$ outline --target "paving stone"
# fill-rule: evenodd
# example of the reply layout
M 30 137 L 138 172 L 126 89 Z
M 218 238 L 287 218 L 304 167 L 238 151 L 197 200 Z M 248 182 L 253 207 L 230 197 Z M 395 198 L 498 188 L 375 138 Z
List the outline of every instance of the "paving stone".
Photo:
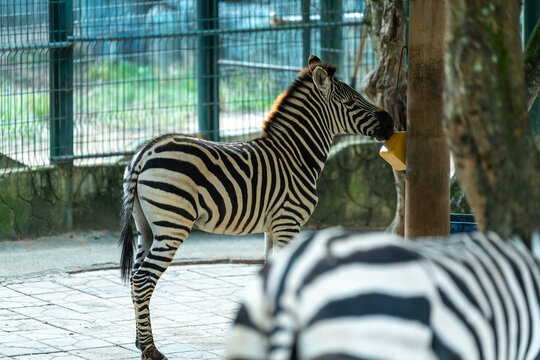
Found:
M 56 359 L 140 359 L 140 352 L 135 346 L 135 330 L 134 311 L 130 296 L 130 287 L 121 283 L 118 270 L 103 270 L 73 274 L 58 273 L 21 279 L 9 279 L 0 289 L 0 358 L 41 360 Z M 225 355 L 225 344 L 229 327 L 238 307 L 238 299 L 244 286 L 260 269 L 260 265 L 224 264 L 171 266 L 160 280 L 151 301 L 151 314 L 155 340 L 158 348 L 171 359 L 223 359 Z
M 168 344 L 161 344 L 159 347 L 160 351 L 165 354 L 170 355 L 182 353 L 187 352 L 192 352 L 196 350 L 194 347 L 185 345 L 178 343 L 170 343 Z
M 186 352 L 180 353 L 175 356 L 176 359 L 183 360 L 210 360 L 223 359 L 209 352 L 203 351 L 194 351 L 192 352 Z
M 61 350 L 59 349 L 34 340 L 25 339 L 18 342 L 13 342 L 3 343 L 0 352 L 1 354 L 9 356 L 14 356 L 38 354 L 57 352 Z
M 46 326 L 45 328 L 38 330 L 24 331 L 17 333 L 28 339 L 37 340 L 49 345 L 55 346 L 54 340 L 52 342 L 48 342 L 49 339 L 60 339 L 66 338 L 74 334 L 69 331 L 51 326 Z
M 230 297 L 236 295 L 238 288 L 237 286 L 225 286 L 221 287 L 208 289 L 203 289 L 202 292 L 213 296 L 224 297 Z
M 246 275 L 251 276 L 255 275 L 260 270 L 261 266 L 259 265 L 238 265 L 237 267 L 231 268 L 231 266 L 227 264 L 228 265 L 207 265 L 209 266 L 202 265 L 197 268 L 191 269 L 192 272 L 204 274 L 207 276 L 210 276 L 222 278 L 226 278 Z
M 239 276 L 231 277 L 227 278 L 227 281 L 232 284 L 242 286 L 240 287 L 244 287 L 258 272 L 254 272 L 253 275 L 247 276 Z M 253 265 L 256 266 L 258 265 Z
M 69 360 L 74 359 L 72 360 L 85 359 L 74 354 L 70 353 L 55 352 L 53 353 L 44 354 L 30 355 L 26 355 L 21 357 L 11 358 L 13 359 L 17 359 L 17 360 L 21 359 L 28 360 L 56 360 L 60 359 L 60 360 L 64 359 Z
M 8 297 L 12 297 L 19 296 L 22 294 L 6 286 L 0 286 L 0 299 L 7 299 Z M 0 305 L 3 309 L 5 307 L 4 303 L 2 302 Z
M 18 296 L 2 296 L 2 301 L 1 306 L 5 309 L 14 309 L 24 307 L 33 306 L 46 305 L 46 302 L 43 301 L 34 297 L 18 293 Z
M 136 351 L 119 346 L 115 345 L 103 347 L 96 347 L 84 352 L 79 350 L 71 352 L 84 358 L 93 359 L 106 359 L 110 360 L 117 359 L 140 359 L 140 353 L 138 350 Z
M 31 295 L 51 293 L 56 293 L 66 291 L 70 289 L 49 280 L 45 280 L 43 281 L 38 281 L 21 283 L 8 285 L 7 287 L 11 289 L 27 295 Z
M 0 343 L 2 344 L 17 343 L 27 340 L 27 338 L 22 335 L 23 334 L 15 333 L 8 333 L 4 331 L 0 331 Z
M 7 333 L 17 333 L 23 331 L 29 331 L 45 329 L 49 327 L 46 322 L 30 318 L 23 319 L 2 319 L 0 322 L 0 329 Z
M 86 336 L 84 335 L 71 333 L 61 337 L 48 338 L 39 340 L 43 343 L 63 350 L 64 351 L 75 350 L 80 349 L 81 346 L 87 346 L 89 341 L 90 343 L 95 339 L 90 336 Z
M 24 316 L 17 313 L 17 312 L 6 309 L 0 309 L 0 321 L 1 323 L 2 319 L 9 319 L 14 320 L 26 318 Z

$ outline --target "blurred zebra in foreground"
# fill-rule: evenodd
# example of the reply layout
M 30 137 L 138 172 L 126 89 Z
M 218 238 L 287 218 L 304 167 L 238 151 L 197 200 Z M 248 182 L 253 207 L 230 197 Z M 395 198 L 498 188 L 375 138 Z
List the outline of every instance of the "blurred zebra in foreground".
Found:
M 540 359 L 540 279 L 539 262 L 518 239 L 505 240 L 493 233 L 458 234 L 446 239 L 427 238 L 421 241 L 407 242 L 396 236 L 382 233 L 365 235 L 331 229 L 317 233 L 312 237 L 288 247 L 266 264 L 260 274 L 248 287 L 233 327 L 228 345 L 228 359 L 326 359 L 502 359 Z
M 394 126 L 392 117 L 386 112 L 366 101 L 361 95 L 334 76 L 336 68 L 322 63 L 316 56 L 310 56 L 308 67 L 301 72 L 291 86 L 279 96 L 263 125 L 263 131 L 260 137 L 251 141 L 239 143 L 217 143 L 175 134 L 166 135 L 152 140 L 134 156 L 124 175 L 124 197 L 122 226 L 120 241 L 122 245 L 121 266 L 123 280 L 131 279 L 132 295 L 135 308 L 137 329 L 136 345 L 142 352 L 142 359 L 166 359 L 155 347 L 150 324 L 149 302 L 156 283 L 193 227 L 213 233 L 235 235 L 265 232 L 266 254 L 277 246 L 283 246 L 296 236 L 313 211 L 317 202 L 316 181 L 322 170 L 330 149 L 333 137 L 338 132 L 361 134 L 382 140 L 392 136 Z M 139 233 L 137 254 L 133 265 L 133 240 L 131 224 L 132 215 Z

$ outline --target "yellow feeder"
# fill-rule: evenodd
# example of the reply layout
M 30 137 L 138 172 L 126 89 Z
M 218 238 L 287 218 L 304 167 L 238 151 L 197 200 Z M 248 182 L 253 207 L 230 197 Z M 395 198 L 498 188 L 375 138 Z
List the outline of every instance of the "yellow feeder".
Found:
M 406 132 L 395 132 L 384 144 L 381 148 L 379 152 L 380 156 L 384 159 L 396 170 L 406 170 Z

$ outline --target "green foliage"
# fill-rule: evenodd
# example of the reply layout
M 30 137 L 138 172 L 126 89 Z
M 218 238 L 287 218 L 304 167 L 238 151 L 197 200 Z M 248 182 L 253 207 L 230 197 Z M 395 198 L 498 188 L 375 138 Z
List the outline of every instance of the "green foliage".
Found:
M 461 189 L 457 180 L 456 176 L 453 176 L 450 180 L 450 213 L 458 213 L 467 214 L 471 213 L 471 211 L 467 201 L 464 193 Z

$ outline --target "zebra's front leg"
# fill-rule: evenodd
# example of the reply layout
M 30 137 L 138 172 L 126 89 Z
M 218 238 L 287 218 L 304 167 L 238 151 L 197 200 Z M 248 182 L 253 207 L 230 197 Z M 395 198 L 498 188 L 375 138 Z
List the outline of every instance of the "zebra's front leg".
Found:
M 265 244 L 264 259 L 266 263 L 272 253 L 273 249 L 273 237 L 271 232 L 265 232 L 264 234 Z
M 154 237 L 154 241 L 147 255 L 132 277 L 132 298 L 135 309 L 137 334 L 136 341 L 136 345 L 142 351 L 141 359 L 146 360 L 166 360 L 167 358 L 157 350 L 154 343 L 151 326 L 149 306 L 151 297 L 157 282 L 172 260 L 177 249 L 188 235 L 189 230 L 184 230 L 180 231 L 176 230 L 174 234 L 157 233 Z

